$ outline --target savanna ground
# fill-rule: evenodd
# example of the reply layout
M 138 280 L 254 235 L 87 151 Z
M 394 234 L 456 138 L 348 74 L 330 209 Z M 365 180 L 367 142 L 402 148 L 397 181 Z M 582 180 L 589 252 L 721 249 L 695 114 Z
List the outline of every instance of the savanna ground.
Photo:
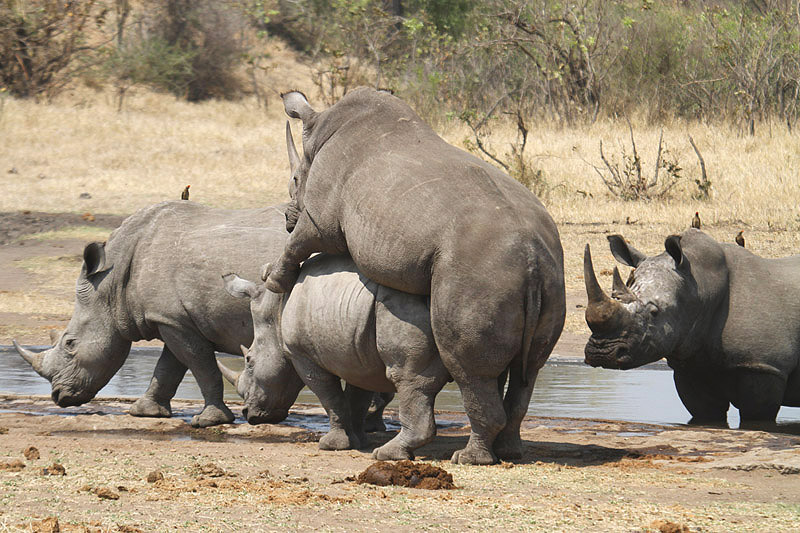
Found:
M 0 424 L 0 530 L 49 530 L 57 516 L 61 530 L 113 531 L 286 529 L 351 530 L 644 530 L 763 531 L 796 530 L 800 515 L 800 439 L 783 435 L 718 429 L 667 428 L 615 422 L 529 419 L 524 426 L 525 456 L 521 462 L 488 467 L 455 466 L 446 461 L 463 444 L 469 431 L 460 415 L 449 415 L 460 423 L 442 430 L 434 443 L 419 450 L 419 458 L 452 472 L 457 489 L 444 491 L 362 485 L 349 480 L 371 464 L 369 451 L 319 452 L 315 433 L 290 425 L 235 426 L 193 431 L 182 419 L 146 420 L 125 416 L 125 401 L 94 401 L 73 417 L 57 416 L 47 400 L 4 396 Z M 130 94 L 122 111 L 116 112 L 113 95 L 79 88 L 46 105 L 8 98 L 0 102 L 0 343 L 48 344 L 48 329 L 64 327 L 70 315 L 82 249 L 87 241 L 104 240 L 126 215 L 154 202 L 178 198 L 184 186 L 191 183 L 191 201 L 228 208 L 257 206 L 285 201 L 288 167 L 283 134 L 285 120 L 277 90 L 303 88 L 315 100 L 307 70 L 276 44 L 275 93 L 264 110 L 251 101 L 190 104 L 146 91 Z M 743 229 L 749 250 L 774 258 L 800 252 L 800 142 L 782 126 L 760 127 L 755 136 L 742 136 L 728 127 L 679 122 L 663 125 L 665 145 L 683 169 L 681 182 L 668 200 L 628 202 L 611 197 L 591 166 L 600 166 L 599 140 L 608 155 L 618 156 L 630 140 L 625 122 L 601 121 L 591 126 L 535 125 L 528 138 L 528 157 L 548 182 L 543 199 L 558 224 L 564 249 L 569 308 L 565 333 L 555 353 L 580 357 L 588 331 L 583 320 L 582 257 L 584 244 L 591 243 L 601 283 L 610 286 L 613 263 L 604 235 L 620 232 L 640 249 L 654 255 L 662 250 L 664 237 L 687 228 L 694 212 L 699 211 L 705 231 L 729 243 Z M 651 173 L 661 128 L 633 121 L 636 140 L 646 173 Z M 692 135 L 705 160 L 712 187 L 710 200 L 695 199 L 700 169 L 687 135 Z M 469 132 L 458 124 L 443 121 L 436 127 L 452 144 L 461 145 Z M 514 130 L 497 130 L 492 144 L 500 151 L 513 140 Z M 62 464 L 67 475 L 42 475 L 42 468 Z M 38 448 L 39 459 L 22 457 L 29 445 Z M 159 470 L 164 478 L 149 484 L 146 477 Z M 190 412 L 199 407 L 187 402 L 178 407 Z

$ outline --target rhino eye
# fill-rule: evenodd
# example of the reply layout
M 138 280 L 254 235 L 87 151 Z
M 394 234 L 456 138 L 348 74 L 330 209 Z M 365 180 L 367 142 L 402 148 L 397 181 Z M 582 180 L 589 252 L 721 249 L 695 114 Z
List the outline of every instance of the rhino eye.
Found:
M 656 304 L 652 303 L 648 303 L 647 305 L 647 309 L 651 316 L 651 317 L 655 317 L 659 314 L 660 310 Z
M 251 363 L 251 357 L 248 353 L 248 355 L 245 355 L 245 364 L 248 365 Z
M 76 348 L 77 344 L 77 340 L 73 338 L 65 338 L 64 345 L 65 348 L 68 353 L 73 354 L 75 353 Z

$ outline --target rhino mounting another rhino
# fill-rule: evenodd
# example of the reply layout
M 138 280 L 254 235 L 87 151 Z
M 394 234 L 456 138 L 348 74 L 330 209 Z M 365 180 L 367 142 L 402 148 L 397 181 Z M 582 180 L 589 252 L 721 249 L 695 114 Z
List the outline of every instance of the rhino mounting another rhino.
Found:
M 290 294 L 276 294 L 257 284 L 230 273 L 223 277 L 227 291 L 232 295 L 250 300 L 255 334 L 253 346 L 246 352 L 245 370 L 238 374 L 220 365 L 221 370 L 245 400 L 248 415 L 267 421 L 282 420 L 305 383 L 317 396 L 330 417 L 330 431 L 320 441 L 320 448 L 328 450 L 362 448 L 367 444 L 360 424 L 373 391 L 383 393 L 397 392 L 401 430 L 391 441 L 373 452 L 378 460 L 398 460 L 413 458 L 413 450 L 429 442 L 435 435 L 434 398 L 450 378 L 438 355 L 431 330 L 427 297 L 403 293 L 379 285 L 360 274 L 349 256 L 318 255 L 305 262 L 298 280 Z M 343 391 L 341 385 L 342 378 L 349 386 Z
M 625 284 L 615 267 L 611 297 L 607 296 L 597 282 L 587 244 L 584 257 L 584 275 L 588 301 L 586 319 L 592 334 L 585 348 L 585 362 L 593 366 L 622 369 L 634 368 L 665 357 L 674 374 L 674 380 L 679 397 L 696 422 L 725 422 L 730 403 L 738 408 L 742 422 L 774 421 L 781 405 L 800 407 L 800 255 L 777 259 L 762 258 L 735 244 L 720 244 L 702 231 L 691 229 L 666 239 L 665 252 L 650 258 L 628 244 L 621 235 L 608 236 L 611 252 L 618 261 L 635 269 Z
M 82 404 L 91 400 L 122 366 L 134 341 L 159 339 L 165 343 L 147 392 L 131 406 L 130 415 L 166 417 L 171 415 L 170 401 L 188 368 L 196 379 L 205 401 L 204 411 L 192 418 L 191 425 L 202 427 L 231 422 L 235 417 L 224 403 L 222 377 L 216 364 L 215 350 L 239 355 L 240 344 L 249 344 L 253 337 L 250 309 L 246 302 L 230 297 L 219 285 L 219 274 L 236 269 L 249 277 L 259 275 L 262 261 L 252 250 L 276 258 L 282 251 L 286 238 L 283 206 L 243 210 L 224 210 L 209 208 L 193 202 L 176 201 L 161 203 L 141 210 L 127 218 L 111 235 L 107 243 L 91 243 L 84 249 L 84 262 L 76 286 L 76 300 L 73 314 L 64 332 L 53 336 L 54 347 L 37 354 L 14 343 L 17 350 L 32 366 L 34 370 L 51 382 L 53 401 L 63 407 Z
M 539 200 L 526 187 L 491 165 L 445 142 L 406 104 L 389 93 L 359 87 L 324 112 L 315 112 L 302 93 L 292 92 L 282 95 L 287 115 L 302 120 L 304 154 L 301 160 L 287 131 L 292 176 L 290 187 L 292 201 L 287 212 L 287 229 L 293 231 L 280 258 L 266 270 L 267 288 L 277 293 L 291 290 L 300 272 L 300 264 L 315 252 L 350 255 L 361 274 L 381 285 L 411 294 L 430 295 L 430 318 L 433 337 L 443 363 L 460 388 L 472 431 L 466 447 L 453 453 L 454 463 L 489 464 L 501 458 L 521 458 L 520 424 L 526 413 L 537 374 L 548 358 L 562 330 L 565 314 L 563 254 L 556 226 Z M 497 381 L 507 374 L 510 382 L 504 397 Z

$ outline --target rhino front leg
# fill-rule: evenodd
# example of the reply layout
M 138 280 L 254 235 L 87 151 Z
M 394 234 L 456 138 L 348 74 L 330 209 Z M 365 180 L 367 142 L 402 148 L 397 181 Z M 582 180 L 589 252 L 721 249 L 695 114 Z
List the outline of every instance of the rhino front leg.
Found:
M 265 279 L 266 288 L 276 293 L 285 293 L 291 290 L 299 276 L 300 264 L 314 253 L 328 251 L 321 240 L 316 226 L 310 219 L 306 211 L 302 211 L 296 226 L 287 241 L 283 252 L 276 262 L 267 266 L 264 274 L 269 274 Z
M 729 406 L 729 402 L 720 395 L 716 395 L 711 392 L 710 383 L 697 377 L 689 371 L 679 371 L 675 370 L 673 378 L 679 397 L 686 408 L 692 416 L 690 423 L 696 424 L 711 423 L 726 423 Z
M 306 385 L 319 399 L 329 417 L 330 431 L 319 440 L 319 449 L 326 450 L 359 449 L 361 442 L 353 427 L 350 402 L 342 389 L 340 378 L 323 369 L 305 357 L 292 357 L 292 362 L 298 374 Z
M 365 429 L 366 417 L 374 396 L 377 394 L 346 383 L 345 394 L 350 407 L 350 414 L 353 433 L 359 440 L 359 449 L 367 447 L 369 442 Z
M 190 425 L 194 427 L 206 427 L 234 422 L 235 416 L 223 402 L 223 379 L 216 362 L 213 346 L 202 338 L 168 328 L 162 327 L 160 331 L 165 343 L 175 355 L 176 359 L 190 369 L 203 395 L 205 405 L 203 411 L 191 419 Z
M 170 417 L 172 414 L 170 401 L 173 397 L 187 370 L 187 366 L 178 360 L 165 344 L 157 362 L 148 388 L 144 395 L 131 406 L 129 414 L 139 417 Z

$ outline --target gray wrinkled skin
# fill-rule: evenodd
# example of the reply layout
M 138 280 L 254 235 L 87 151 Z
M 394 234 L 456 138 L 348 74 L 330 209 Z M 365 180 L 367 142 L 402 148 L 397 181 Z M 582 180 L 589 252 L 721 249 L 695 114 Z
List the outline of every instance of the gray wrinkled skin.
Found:
M 427 297 L 403 293 L 381 286 L 359 274 L 349 257 L 319 255 L 305 262 L 298 281 L 290 293 L 282 296 L 232 274 L 224 276 L 226 289 L 233 295 L 250 299 L 255 333 L 253 345 L 246 351 L 245 368 L 239 375 L 220 367 L 246 402 L 246 417 L 261 422 L 282 421 L 304 384 L 316 394 L 330 417 L 330 431 L 320 441 L 320 449 L 333 450 L 364 447 L 366 443 L 362 422 L 373 392 L 397 392 L 402 429 L 396 437 L 372 453 L 379 460 L 413 459 L 413 450 L 431 441 L 435 434 L 433 407 L 435 397 L 450 377 L 437 353 L 431 329 Z M 340 379 L 347 381 L 347 388 L 342 391 Z
M 585 362 L 593 366 L 624 369 L 637 367 L 665 357 L 674 371 L 674 380 L 681 400 L 696 422 L 725 421 L 730 403 L 739 409 L 742 422 L 774 421 L 781 405 L 800 406 L 800 255 L 777 259 L 764 259 L 735 244 L 721 244 L 699 230 L 692 229 L 666 239 L 664 253 L 649 258 L 629 245 L 618 235 L 608 236 L 613 256 L 622 263 L 635 268 L 625 285 L 615 269 L 612 296 L 608 298 L 597 283 L 587 246 L 584 269 L 589 302 L 585 317 L 593 333 L 585 347 Z
M 525 187 L 489 164 L 446 143 L 400 99 L 382 92 L 362 87 L 351 92 L 331 108 L 319 113 L 312 109 L 303 95 L 294 91 L 283 96 L 286 113 L 303 121 L 303 157 L 297 156 L 289 135 L 292 204 L 297 220 L 282 256 L 268 271 L 267 287 L 274 292 L 289 292 L 298 276 L 300 263 L 316 252 L 350 255 L 362 274 L 382 285 L 411 294 L 430 295 L 431 327 L 441 359 L 459 386 L 473 430 L 466 448 L 454 452 L 453 462 L 483 464 L 521 456 L 520 423 L 526 414 L 535 379 L 562 331 L 565 313 L 563 254 L 556 226 L 542 205 Z M 497 383 L 508 372 L 510 385 L 504 399 Z
M 220 272 L 238 271 L 247 276 L 258 276 L 263 255 L 276 258 L 283 249 L 287 235 L 284 230 L 284 206 L 245 210 L 212 209 L 193 202 L 176 201 L 161 203 L 141 210 L 129 217 L 112 234 L 106 244 L 92 243 L 85 248 L 83 267 L 77 281 L 75 309 L 66 330 L 54 338 L 55 345 L 41 354 L 35 354 L 21 348 L 22 354 L 40 374 L 52 382 L 52 399 L 60 406 L 78 405 L 91 400 L 124 363 L 133 341 L 161 339 L 165 344 L 147 392 L 131 407 L 131 414 L 138 416 L 171 416 L 170 402 L 188 367 L 197 381 L 205 401 L 204 410 L 190 421 L 193 426 L 209 426 L 233 421 L 234 416 L 223 402 L 223 382 L 215 360 L 214 350 L 239 355 L 241 344 L 249 344 L 253 337 L 251 315 L 247 303 L 228 295 L 219 284 Z

